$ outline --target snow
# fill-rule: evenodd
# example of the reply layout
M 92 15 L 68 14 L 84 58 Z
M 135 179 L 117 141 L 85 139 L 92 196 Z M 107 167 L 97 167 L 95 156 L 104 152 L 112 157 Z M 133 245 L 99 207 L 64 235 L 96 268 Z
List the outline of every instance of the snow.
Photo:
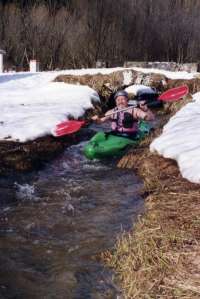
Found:
M 128 85 L 132 82 L 133 78 L 132 72 L 128 70 L 129 71 L 124 71 L 123 74 L 124 78 L 123 83 L 123 85 Z
M 135 84 L 136 85 L 132 85 L 128 87 L 125 89 L 127 93 L 131 93 L 135 95 L 137 95 L 139 91 L 144 91 L 149 93 L 153 93 L 155 92 L 151 87 L 143 85 Z
M 193 101 L 189 103 L 176 113 L 163 128 L 163 133 L 151 143 L 150 148 L 151 152 L 155 151 L 164 157 L 173 159 L 177 161 L 180 171 L 183 177 L 194 183 L 200 183 L 200 93 L 196 93 L 193 97 Z
M 70 114 L 76 118 L 83 115 L 86 109 L 93 108 L 92 101 L 99 101 L 99 96 L 95 91 L 87 86 L 65 84 L 61 82 L 50 82 L 59 74 L 56 72 L 45 72 L 43 73 L 24 73 L 8 74 L 0 76 L 0 107 L 1 111 L 0 124 L 0 139 L 12 140 L 14 141 L 25 142 L 29 140 L 33 140 L 39 137 L 47 135 L 51 133 L 57 124 L 67 119 Z
M 189 79 L 193 78 L 194 74 L 183 72 L 171 72 L 155 69 L 128 68 L 117 67 L 119 68 L 69 70 L 49 72 L 29 73 L 30 72 L 12 73 L 8 73 L 0 74 L 0 107 L 1 111 L 0 124 L 0 140 L 10 140 L 22 142 L 35 139 L 39 137 L 47 135 L 51 133 L 57 124 L 65 120 L 71 115 L 77 118 L 83 115 L 85 110 L 93 107 L 92 102 L 99 101 L 99 96 L 95 91 L 87 86 L 65 84 L 61 82 L 51 82 L 59 75 L 84 75 L 88 74 L 92 75 L 97 74 L 109 74 L 118 71 L 123 71 L 124 79 L 124 84 L 130 85 L 132 78 L 132 70 L 151 73 L 161 73 L 171 78 L 176 78 Z
M 162 74 L 166 76 L 167 78 L 174 79 L 184 79 L 189 80 L 195 78 L 195 76 L 199 73 L 189 73 L 185 71 L 176 72 L 163 70 L 158 69 L 142 68 L 135 67 L 134 70 L 137 71 L 144 73 L 151 73 Z

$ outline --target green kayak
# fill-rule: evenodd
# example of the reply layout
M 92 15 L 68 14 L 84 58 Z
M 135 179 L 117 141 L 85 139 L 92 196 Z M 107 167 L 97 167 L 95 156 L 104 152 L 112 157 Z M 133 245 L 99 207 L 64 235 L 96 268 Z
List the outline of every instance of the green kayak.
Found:
M 121 154 L 126 147 L 131 145 L 133 146 L 137 146 L 144 137 L 149 134 L 151 128 L 149 124 L 148 123 L 144 121 L 140 121 L 139 124 L 139 131 L 136 137 L 133 139 L 128 138 L 105 133 L 103 132 L 99 132 L 93 136 L 89 142 L 88 142 L 84 148 L 84 155 L 89 159 L 99 159 L 111 156 L 115 156 Z

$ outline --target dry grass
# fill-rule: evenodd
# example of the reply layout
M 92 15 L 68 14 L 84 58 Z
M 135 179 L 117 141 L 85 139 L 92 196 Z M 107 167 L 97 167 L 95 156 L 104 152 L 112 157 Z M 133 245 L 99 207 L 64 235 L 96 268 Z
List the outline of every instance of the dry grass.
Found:
M 119 239 L 113 252 L 106 252 L 103 257 L 107 264 L 114 268 L 123 290 L 125 298 L 143 298 L 147 299 L 164 298 L 170 299 L 175 298 L 187 299 L 192 298 L 200 298 L 200 186 L 189 182 L 182 178 L 175 162 L 169 159 L 165 159 L 154 154 L 149 153 L 148 145 L 153 137 L 161 132 L 158 131 L 153 133 L 149 138 L 144 141 L 141 148 L 130 151 L 118 164 L 119 167 L 126 167 L 133 168 L 144 180 L 144 190 L 148 195 L 146 199 L 146 212 L 144 216 L 139 219 L 132 232 L 125 234 Z

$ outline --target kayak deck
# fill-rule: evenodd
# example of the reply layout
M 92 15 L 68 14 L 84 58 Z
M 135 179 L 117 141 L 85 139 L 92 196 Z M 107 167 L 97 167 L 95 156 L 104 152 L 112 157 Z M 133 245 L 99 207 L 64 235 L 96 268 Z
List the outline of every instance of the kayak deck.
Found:
M 149 134 L 149 133 L 151 129 L 150 125 L 146 122 L 142 120 L 139 124 L 139 130 L 135 138 L 133 139 L 125 137 L 114 135 L 110 133 L 99 132 L 93 136 L 84 148 L 84 155 L 89 159 L 99 159 L 112 156 L 116 156 L 122 153 L 124 149 L 125 149 L 129 146 L 137 146 L 144 137 Z

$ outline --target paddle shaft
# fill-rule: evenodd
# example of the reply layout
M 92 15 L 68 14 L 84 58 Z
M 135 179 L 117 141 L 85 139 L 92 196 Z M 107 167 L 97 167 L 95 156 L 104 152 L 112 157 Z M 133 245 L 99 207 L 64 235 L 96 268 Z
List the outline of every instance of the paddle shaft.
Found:
M 156 101 L 151 101 L 153 102 L 148 103 L 144 101 L 144 106 L 145 104 L 149 107 L 152 107 L 163 102 L 169 102 L 178 100 L 189 92 L 188 86 L 187 85 L 183 85 L 183 86 L 173 88 L 166 91 L 160 95 Z M 106 114 L 106 116 L 110 116 L 119 112 L 127 111 L 128 110 L 133 108 L 140 107 L 138 104 L 140 101 L 135 101 L 135 104 L 126 108 L 114 111 L 108 114 Z
M 130 109 L 139 107 L 138 103 L 140 102 L 136 102 L 135 104 L 122 109 L 117 110 L 105 115 L 106 117 L 109 116 L 116 114 L 116 113 L 130 110 Z M 154 105 L 159 103 L 159 101 L 154 101 L 152 102 L 147 104 L 147 103 L 145 104 L 149 107 L 154 106 Z

